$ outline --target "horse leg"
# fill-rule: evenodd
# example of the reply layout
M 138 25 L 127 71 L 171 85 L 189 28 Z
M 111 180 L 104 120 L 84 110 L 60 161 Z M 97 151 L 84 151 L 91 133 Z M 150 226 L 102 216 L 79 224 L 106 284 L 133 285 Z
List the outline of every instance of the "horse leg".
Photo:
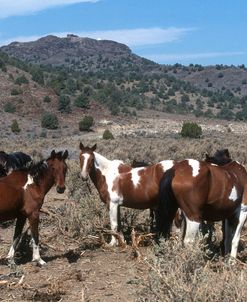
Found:
M 230 253 L 231 251 L 232 240 L 234 231 L 236 227 L 235 225 L 234 227 L 234 221 L 235 217 L 231 217 L 227 219 L 225 219 L 225 226 L 224 231 L 225 229 L 224 242 L 224 255 L 226 255 Z
M 32 262 L 33 261 L 35 261 L 41 265 L 47 264 L 46 263 L 45 261 L 41 259 L 39 249 L 39 235 L 38 231 L 39 217 L 39 213 L 34 213 L 28 218 L 30 225 L 31 234 L 32 238 L 33 254 Z
M 185 235 L 183 241 L 185 246 L 189 244 L 194 242 L 195 240 L 195 238 L 199 230 L 200 224 L 200 222 L 190 220 L 186 215 L 184 215 L 186 219 L 186 228 Z
M 150 232 L 154 232 L 154 211 L 151 207 L 150 210 Z
M 237 256 L 237 251 L 240 238 L 241 231 L 244 224 L 246 220 L 247 216 L 247 206 L 245 205 L 241 205 L 241 206 L 240 212 L 239 219 L 235 233 L 232 240 L 231 253 L 231 257 L 236 258 Z
M 13 242 L 8 254 L 7 257 L 8 260 L 11 264 L 14 263 L 14 258 L 15 250 L 22 236 L 22 231 L 26 221 L 26 217 L 22 216 L 21 216 L 17 218 L 16 223 L 13 239 Z
M 117 203 L 111 202 L 110 201 L 109 210 L 109 214 L 110 218 L 111 228 L 112 231 L 117 233 L 118 232 L 119 222 L 119 205 Z M 114 235 L 111 235 L 111 240 L 109 244 L 110 246 L 114 246 L 117 245 L 118 241 Z

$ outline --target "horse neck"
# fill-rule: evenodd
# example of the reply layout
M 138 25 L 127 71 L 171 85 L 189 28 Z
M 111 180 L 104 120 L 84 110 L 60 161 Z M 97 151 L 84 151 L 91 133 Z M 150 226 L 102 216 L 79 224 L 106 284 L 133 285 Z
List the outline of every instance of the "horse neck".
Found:
M 102 174 L 109 168 L 111 161 L 96 152 L 94 152 L 94 163 L 92 168 L 89 174 L 91 179 L 98 191 L 100 190 L 100 186 L 105 180 L 104 176 Z
M 53 175 L 51 167 L 50 167 L 48 163 L 48 168 L 44 171 L 42 176 L 40 180 L 39 181 L 39 186 L 44 196 L 45 196 L 55 183 L 55 179 Z
M 118 172 L 119 172 L 119 167 L 122 163 L 121 161 L 117 160 L 110 160 L 99 154 L 95 152 L 94 151 L 94 156 L 95 156 L 94 160 L 94 164 L 89 174 L 92 181 L 99 192 L 104 184 L 106 183 L 106 178 L 113 173 Z

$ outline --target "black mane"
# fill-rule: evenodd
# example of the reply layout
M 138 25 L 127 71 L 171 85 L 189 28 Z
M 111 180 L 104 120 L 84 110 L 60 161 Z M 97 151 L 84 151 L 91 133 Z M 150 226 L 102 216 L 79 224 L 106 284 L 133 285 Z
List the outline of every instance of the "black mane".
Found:
M 140 167 L 144 167 L 149 166 L 149 163 L 145 162 L 144 160 L 142 161 L 138 161 L 134 159 L 132 162 L 131 167 L 135 168 Z
M 230 156 L 229 150 L 227 149 L 220 149 L 222 150 L 217 150 L 213 156 L 211 158 L 210 156 L 206 154 L 206 162 L 214 163 L 215 164 L 220 165 L 224 165 L 231 162 L 232 160 Z
M 33 179 L 36 184 L 38 184 L 40 180 L 44 174 L 44 172 L 48 169 L 48 165 L 46 160 L 42 160 L 37 163 L 32 162 L 30 166 L 26 169 L 30 175 Z
M 7 154 L 6 152 L 2 151 L 0 151 L 0 177 L 5 176 L 12 170 L 19 170 L 29 166 L 32 161 L 32 158 L 28 155 L 22 152 L 15 152 Z

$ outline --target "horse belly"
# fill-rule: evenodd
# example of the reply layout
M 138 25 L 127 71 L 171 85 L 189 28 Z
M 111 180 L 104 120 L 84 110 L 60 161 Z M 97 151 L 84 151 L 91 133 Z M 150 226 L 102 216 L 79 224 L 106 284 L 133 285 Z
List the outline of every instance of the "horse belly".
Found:
M 155 208 L 157 205 L 157 197 L 154 193 L 153 195 L 147 194 L 142 194 L 134 195 L 136 194 L 128 195 L 130 194 L 123 196 L 123 206 L 136 209 L 142 209 Z
M 227 218 L 233 215 L 239 205 L 239 203 L 228 202 L 224 202 L 218 201 L 217 203 L 206 205 L 203 211 L 203 220 L 214 221 L 219 221 Z
M 6 193 L 0 195 L 0 222 L 10 220 L 15 218 L 19 215 L 21 207 L 22 207 L 22 201 L 21 197 L 19 193 L 13 190 L 11 193 L 11 194 Z

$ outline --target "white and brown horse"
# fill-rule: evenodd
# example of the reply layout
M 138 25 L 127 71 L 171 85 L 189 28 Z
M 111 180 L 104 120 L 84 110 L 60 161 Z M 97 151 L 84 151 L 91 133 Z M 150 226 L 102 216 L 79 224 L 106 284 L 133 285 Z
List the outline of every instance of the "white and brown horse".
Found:
M 142 209 L 155 209 L 157 206 L 159 191 L 159 183 L 165 171 L 166 171 L 174 165 L 174 161 L 170 160 L 166 160 L 146 167 L 133 168 L 119 160 L 110 160 L 96 152 L 96 144 L 91 148 L 80 143 L 80 158 L 81 176 L 83 180 L 87 180 L 89 176 L 97 189 L 101 199 L 109 208 L 111 228 L 114 232 L 119 231 L 119 207 L 124 206 L 129 208 Z M 118 242 L 113 235 L 110 244 L 114 245 Z
M 185 160 L 180 162 L 176 162 L 172 168 L 166 171 L 160 182 L 160 200 L 157 212 L 160 224 L 158 225 L 159 231 L 169 235 L 170 228 L 175 214 L 178 207 L 183 211 L 186 219 L 186 230 L 184 238 L 184 243 L 193 242 L 198 231 L 200 223 L 204 220 L 209 221 L 216 221 L 225 220 L 225 254 L 229 253 L 234 258 L 236 258 L 238 245 L 241 231 L 247 216 L 247 173 L 244 167 L 236 161 L 229 161 L 229 163 L 219 166 L 215 164 L 202 161 L 192 160 Z M 207 161 L 216 161 L 213 158 L 207 157 Z

